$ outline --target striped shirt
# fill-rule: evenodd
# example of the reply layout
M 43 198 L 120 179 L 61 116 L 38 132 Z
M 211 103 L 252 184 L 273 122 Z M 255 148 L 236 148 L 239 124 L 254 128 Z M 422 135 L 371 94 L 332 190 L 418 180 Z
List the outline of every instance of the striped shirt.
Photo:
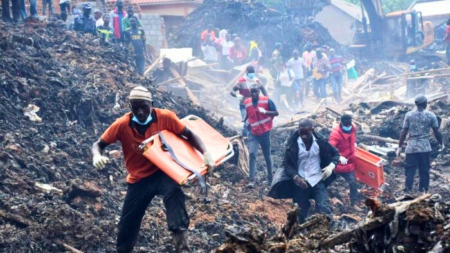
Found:
M 336 55 L 333 57 L 330 56 L 329 60 L 331 67 L 331 72 L 340 72 L 342 69 L 342 57 L 337 55 Z

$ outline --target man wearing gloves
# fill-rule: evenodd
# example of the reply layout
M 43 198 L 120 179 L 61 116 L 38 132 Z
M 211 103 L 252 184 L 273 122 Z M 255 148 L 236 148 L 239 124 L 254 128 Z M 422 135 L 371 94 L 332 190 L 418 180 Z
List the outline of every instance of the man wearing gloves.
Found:
M 244 104 L 244 100 L 251 97 L 250 92 L 250 86 L 256 84 L 264 96 L 269 96 L 266 90 L 259 80 L 256 76 L 254 66 L 247 66 L 245 76 L 239 78 L 236 84 L 233 88 L 231 92 L 230 91 L 231 96 L 238 98 L 240 102 L 240 112 L 243 120 L 246 115 L 246 110 Z M 245 138 L 247 135 L 247 125 L 245 121 L 242 128 L 242 134 Z
M 250 156 L 249 161 L 249 181 L 248 187 L 253 189 L 255 180 L 256 160 L 258 146 L 261 146 L 267 167 L 268 180 L 269 186 L 272 181 L 272 166 L 270 148 L 271 150 L 270 135 L 272 127 L 273 118 L 279 114 L 273 101 L 266 96 L 260 96 L 260 85 L 256 84 L 252 84 L 250 87 L 250 92 L 251 98 L 245 99 L 244 104 L 246 111 L 246 117 L 244 121 L 248 119 L 248 127 L 250 131 L 248 139 L 248 143 Z
M 410 192 L 413 187 L 415 173 L 418 167 L 419 171 L 419 191 L 424 192 L 428 192 L 429 188 L 430 160 L 431 146 L 429 140 L 431 127 L 437 140 L 443 151 L 444 149 L 443 139 L 439 129 L 438 121 L 434 113 L 427 110 L 427 98 L 423 95 L 419 95 L 415 97 L 416 110 L 408 112 L 405 116 L 403 128 L 400 134 L 399 145 L 397 152 L 398 157 L 407 135 L 409 132 L 409 136 L 405 152 L 406 153 L 405 166 L 405 174 L 406 178 L 405 183 L 405 192 Z
M 339 152 L 321 135 L 313 131 L 313 122 L 307 119 L 300 120 L 298 131 L 293 132 L 287 141 L 282 167 L 275 173 L 274 180 L 268 195 L 273 198 L 278 199 L 292 198 L 294 203 L 298 204 L 300 208 L 298 220 L 299 224 L 303 224 L 308 216 L 310 205 L 310 199 L 314 199 L 316 204 L 316 212 L 326 214 L 333 220 L 332 213 L 329 206 L 326 189 L 328 185 L 335 177 L 333 171 L 339 160 Z
M 334 171 L 337 175 L 343 177 L 349 185 L 350 189 L 350 197 L 351 205 L 355 210 L 360 211 L 360 208 L 356 204 L 358 197 L 358 187 L 354 173 L 355 167 L 354 162 L 355 164 L 356 140 L 356 131 L 355 126 L 352 122 L 352 118 L 351 114 L 346 113 L 341 116 L 340 124 L 334 128 L 330 134 L 329 143 L 336 148 L 339 152 L 340 156 L 339 160 L 340 162 Z
M 136 243 L 142 219 L 148 206 L 155 195 L 162 195 L 164 203 L 169 230 L 173 232 L 173 241 L 177 252 L 190 252 L 187 240 L 187 232 L 189 225 L 189 220 L 185 203 L 185 196 L 179 185 L 143 156 L 142 152 L 137 149 L 142 141 L 165 129 L 185 138 L 189 143 L 203 154 L 204 163 L 210 172 L 214 167 L 214 162 L 199 138 L 184 125 L 173 112 L 165 109 L 154 108 L 151 94 L 145 87 L 139 86 L 132 90 L 129 97 L 131 111 L 118 119 L 106 130 L 98 141 L 94 143 L 92 148 L 93 158 L 93 165 L 98 169 L 104 168 L 109 159 L 103 155 L 104 148 L 117 141 L 121 142 L 126 168 L 128 172 L 127 181 L 128 187 L 118 227 L 117 252 L 122 253 L 132 252 Z

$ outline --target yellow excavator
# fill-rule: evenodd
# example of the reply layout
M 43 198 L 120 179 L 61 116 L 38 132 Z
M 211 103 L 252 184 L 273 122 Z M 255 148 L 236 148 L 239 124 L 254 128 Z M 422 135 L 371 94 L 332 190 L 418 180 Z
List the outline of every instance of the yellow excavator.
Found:
M 350 48 L 356 48 L 360 51 L 376 57 L 382 56 L 387 57 L 402 57 L 413 53 L 434 43 L 434 29 L 433 24 L 429 21 L 423 22 L 422 13 L 414 10 L 405 10 L 384 14 L 381 0 L 360 0 L 363 17 L 363 24 L 364 30 L 357 34 L 355 44 Z M 367 14 L 369 23 L 365 17 L 364 10 Z

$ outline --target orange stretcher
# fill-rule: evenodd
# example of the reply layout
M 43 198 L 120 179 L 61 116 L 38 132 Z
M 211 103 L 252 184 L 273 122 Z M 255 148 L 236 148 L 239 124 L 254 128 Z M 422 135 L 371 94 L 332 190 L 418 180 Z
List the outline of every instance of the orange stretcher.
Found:
M 382 160 L 381 158 L 371 153 L 357 147 L 356 153 L 355 168 L 355 176 L 358 181 L 363 183 L 375 189 L 379 189 L 385 182 Z
M 178 136 L 171 132 L 164 130 L 144 141 L 139 147 L 144 151 L 143 155 L 175 181 L 181 185 L 185 184 L 190 180 L 198 177 L 202 189 L 206 187 L 203 177 L 207 172 L 207 168 L 203 164 L 203 159 L 202 154 L 196 150 L 183 138 Z M 188 129 L 195 133 L 202 141 L 215 162 L 216 166 L 221 164 L 231 158 L 234 154 L 233 147 L 229 140 L 224 137 L 202 119 L 194 115 L 190 115 L 182 119 Z

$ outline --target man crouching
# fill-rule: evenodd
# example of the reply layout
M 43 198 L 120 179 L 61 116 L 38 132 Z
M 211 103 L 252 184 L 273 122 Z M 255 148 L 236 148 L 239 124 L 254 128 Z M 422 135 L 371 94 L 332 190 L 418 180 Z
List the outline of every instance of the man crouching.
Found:
M 293 133 L 287 141 L 282 167 L 276 173 L 270 190 L 268 195 L 273 198 L 278 199 L 292 198 L 294 203 L 298 204 L 300 208 L 298 220 L 300 224 L 304 223 L 307 217 L 310 206 L 310 199 L 314 199 L 316 204 L 316 212 L 328 215 L 333 220 L 332 214 L 328 202 L 326 188 L 328 184 L 335 176 L 332 172 L 339 160 L 339 153 L 327 140 L 327 139 L 314 131 L 312 121 L 305 119 L 300 121 L 298 130 Z

